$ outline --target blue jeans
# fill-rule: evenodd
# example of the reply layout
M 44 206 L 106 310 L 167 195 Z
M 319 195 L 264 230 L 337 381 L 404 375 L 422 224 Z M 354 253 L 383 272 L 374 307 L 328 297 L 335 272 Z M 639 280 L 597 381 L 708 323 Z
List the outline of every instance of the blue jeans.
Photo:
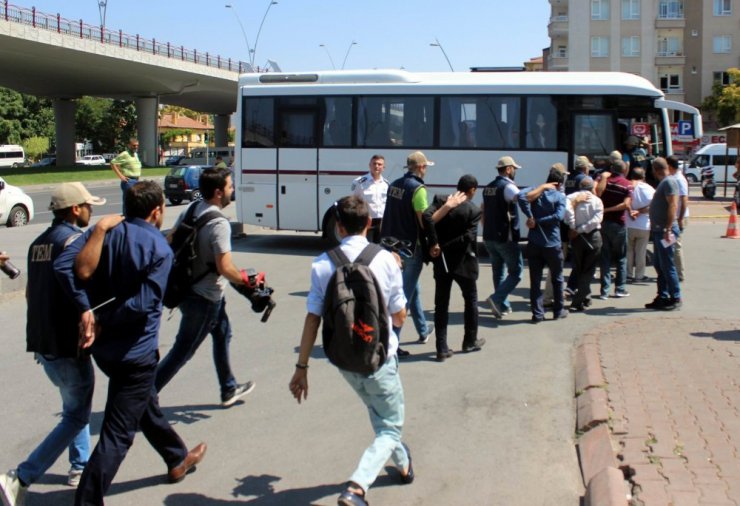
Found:
M 350 480 L 358 484 L 366 491 L 373 483 L 389 458 L 400 471 L 406 469 L 409 464 L 409 458 L 401 443 L 401 437 L 404 420 L 404 394 L 398 370 L 398 358 L 394 354 L 380 369 L 370 376 L 339 370 L 367 407 L 370 420 L 375 436 L 373 443 L 366 449 Z
M 35 482 L 48 470 L 67 448 L 69 449 L 69 460 L 72 468 L 82 470 L 88 461 L 90 450 L 89 422 L 94 385 L 94 370 L 90 359 L 62 358 L 48 359 L 37 353 L 36 357 L 43 367 L 45 372 L 53 384 L 58 387 L 62 398 L 62 411 L 61 420 L 42 442 L 18 468 L 17 473 L 22 482 L 30 485 Z
M 666 248 L 660 243 L 664 236 L 663 232 L 651 232 L 651 236 L 654 244 L 654 252 L 653 261 L 657 274 L 657 279 L 658 297 L 665 299 L 681 299 L 680 283 L 674 259 L 675 249 L 675 244 Z M 672 225 L 672 233 L 678 238 L 680 232 L 677 225 Z
M 404 294 L 407 300 L 407 308 L 410 312 L 414 325 L 419 336 L 424 336 L 428 334 L 428 328 L 420 298 L 421 288 L 419 280 L 423 265 L 423 258 L 421 246 L 417 245 L 413 256 L 404 260 L 404 267 L 402 273 Z M 400 328 L 397 328 L 397 333 L 400 338 Z
M 507 298 L 521 280 L 523 268 L 523 259 L 520 247 L 517 242 L 502 242 L 485 240 L 484 244 L 489 254 L 491 260 L 494 291 L 491 297 L 496 304 L 500 309 L 510 309 L 510 304 Z
M 563 285 L 563 264 L 564 256 L 561 246 L 553 247 L 545 247 L 527 244 L 527 253 L 530 275 L 530 303 L 532 314 L 536 319 L 544 319 L 544 298 L 541 288 L 542 274 L 546 265 L 549 269 L 553 288 L 553 315 L 558 316 L 564 308 Z
M 616 291 L 621 292 L 626 291 L 627 265 L 627 232 L 626 227 L 616 223 L 607 221 L 603 221 L 601 230 L 603 243 L 601 253 L 601 295 L 608 296 L 611 284 L 611 266 L 616 263 L 616 280 L 615 278 Z
M 127 189 L 131 187 L 139 181 L 138 178 L 128 178 L 128 182 L 121 181 L 120 185 L 122 193 L 122 211 L 124 215 L 126 214 L 125 201 L 125 196 Z
M 192 357 L 210 332 L 213 339 L 213 357 L 221 392 L 222 399 L 236 388 L 237 384 L 230 366 L 229 355 L 229 349 L 232 333 L 229 321 L 225 309 L 225 299 L 214 302 L 192 293 L 180 304 L 179 308 L 182 314 L 179 330 L 172 348 L 160 362 L 156 372 L 155 387 L 158 393 Z

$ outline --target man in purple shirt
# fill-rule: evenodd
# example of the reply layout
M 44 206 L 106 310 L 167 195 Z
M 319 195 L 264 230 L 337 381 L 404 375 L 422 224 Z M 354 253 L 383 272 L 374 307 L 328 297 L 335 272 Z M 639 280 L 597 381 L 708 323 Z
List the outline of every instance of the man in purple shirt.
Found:
M 627 235 L 625 215 L 624 210 L 631 211 L 632 185 L 625 177 L 629 168 L 624 162 L 615 158 L 612 158 L 609 172 L 605 172 L 601 175 L 595 190 L 596 195 L 600 197 L 604 206 L 604 215 L 601 231 L 603 243 L 601 254 L 601 289 L 599 299 L 606 300 L 609 294 L 611 283 L 611 265 L 616 263 L 615 297 L 620 298 L 630 296 L 626 289 L 627 267 Z

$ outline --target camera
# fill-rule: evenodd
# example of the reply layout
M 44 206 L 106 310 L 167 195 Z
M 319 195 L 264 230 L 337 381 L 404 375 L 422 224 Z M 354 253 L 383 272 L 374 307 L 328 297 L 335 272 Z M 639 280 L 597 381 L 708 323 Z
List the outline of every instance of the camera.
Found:
M 240 272 L 244 284 L 239 284 L 231 283 L 231 286 L 251 302 L 252 310 L 257 313 L 263 313 L 261 321 L 266 323 L 277 303 L 270 297 L 274 291 L 271 287 L 267 286 L 264 272 L 258 272 L 254 269 L 250 268 L 245 270 L 243 268 Z
M 15 279 L 19 277 L 21 273 L 20 269 L 16 268 L 8 259 L 0 266 L 0 270 L 4 273 L 11 279 Z

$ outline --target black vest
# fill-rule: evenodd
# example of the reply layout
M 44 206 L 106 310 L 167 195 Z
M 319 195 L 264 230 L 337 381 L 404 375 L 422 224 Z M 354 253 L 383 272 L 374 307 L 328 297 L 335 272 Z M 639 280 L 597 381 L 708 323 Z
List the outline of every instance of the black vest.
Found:
M 381 237 L 393 237 L 397 239 L 410 241 L 414 250 L 419 236 L 419 222 L 412 203 L 413 196 L 416 190 L 423 186 L 423 180 L 409 171 L 402 177 L 396 180 L 389 186 L 381 229 Z
M 518 242 L 520 238 L 519 225 L 519 218 L 516 200 L 510 203 L 505 200 L 504 195 L 504 191 L 509 182 L 508 178 L 499 175 L 483 189 L 484 217 L 483 236 L 484 240 L 500 242 L 509 242 L 509 232 L 511 232 L 511 242 Z
M 71 238 L 82 233 L 80 229 L 64 221 L 55 221 L 48 229 L 31 244 L 28 254 L 28 261 L 27 340 L 27 351 L 58 357 L 73 358 L 77 356 L 79 311 L 72 298 L 65 293 L 55 278 L 53 263 L 65 248 Z

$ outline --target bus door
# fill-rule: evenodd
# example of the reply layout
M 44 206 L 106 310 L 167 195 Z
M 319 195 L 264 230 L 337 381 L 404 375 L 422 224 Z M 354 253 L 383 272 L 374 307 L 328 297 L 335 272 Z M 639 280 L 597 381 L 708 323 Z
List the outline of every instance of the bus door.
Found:
M 318 165 L 318 129 L 319 111 L 315 99 L 302 97 L 283 97 L 278 106 L 278 120 L 277 181 L 278 203 L 278 229 L 307 230 L 315 231 L 319 229 L 317 205 Z
M 606 163 L 610 153 L 616 149 L 620 149 L 616 145 L 617 134 L 616 130 L 616 115 L 610 111 L 590 111 L 577 111 L 572 113 L 571 124 L 571 146 L 569 150 L 572 155 L 568 163 L 572 164 L 575 156 L 587 156 L 597 170 Z

